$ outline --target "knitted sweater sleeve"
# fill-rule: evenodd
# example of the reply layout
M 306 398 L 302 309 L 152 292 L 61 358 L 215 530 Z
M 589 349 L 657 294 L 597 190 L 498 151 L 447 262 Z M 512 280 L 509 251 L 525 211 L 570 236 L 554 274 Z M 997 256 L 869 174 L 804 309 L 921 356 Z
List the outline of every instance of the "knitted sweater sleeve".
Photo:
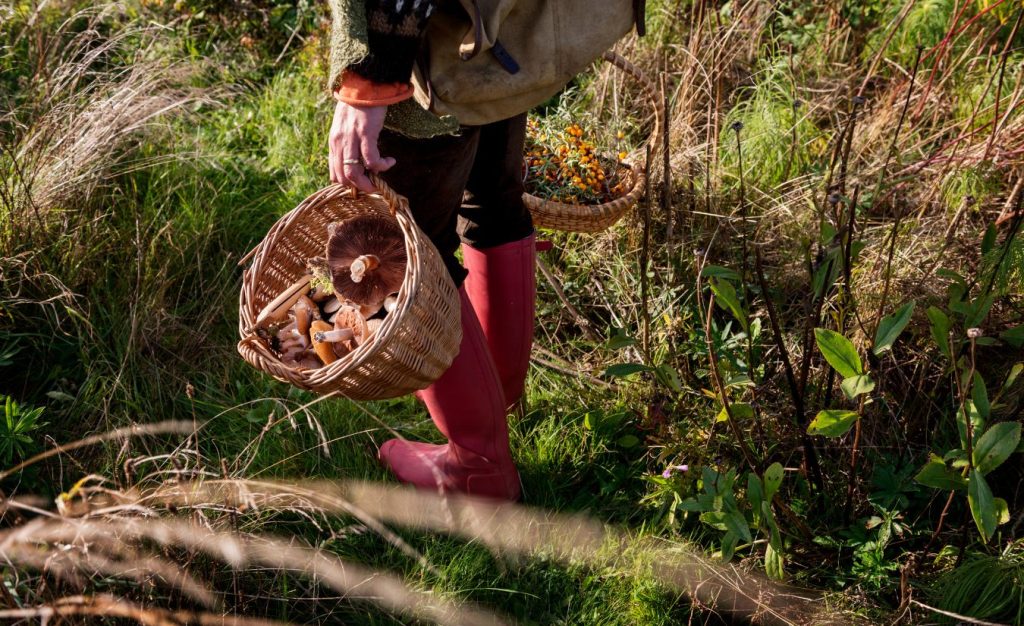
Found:
M 345 69 L 376 83 L 407 83 L 410 79 L 423 32 L 438 0 L 364 0 L 365 8 L 368 53 L 361 59 Z

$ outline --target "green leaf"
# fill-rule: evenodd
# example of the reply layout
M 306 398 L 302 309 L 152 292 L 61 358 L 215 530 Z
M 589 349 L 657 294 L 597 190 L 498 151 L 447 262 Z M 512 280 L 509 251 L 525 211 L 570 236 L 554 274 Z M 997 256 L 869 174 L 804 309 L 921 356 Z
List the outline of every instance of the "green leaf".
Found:
M 926 313 L 931 323 L 930 328 L 933 339 L 940 350 L 948 359 L 952 360 L 951 351 L 949 342 L 950 320 L 942 311 L 932 305 L 927 309 Z
M 726 513 L 723 520 L 728 530 L 740 537 L 747 543 L 752 542 L 752 537 L 748 523 L 745 517 L 738 511 L 733 510 Z
M 1003 392 L 1008 391 L 1013 385 L 1022 372 L 1024 372 L 1024 363 L 1015 363 L 1011 369 L 1011 370 L 1003 384 L 1002 389 Z
M 999 467 L 1016 449 L 1020 442 L 1021 436 L 1021 424 L 1016 422 L 1002 422 L 993 425 L 976 441 L 973 451 L 973 463 L 976 470 L 982 474 L 987 474 Z
M 946 464 L 939 458 L 932 454 L 930 461 L 924 465 L 915 477 L 915 481 L 925 486 L 946 491 L 957 490 L 964 490 L 967 486 L 967 482 L 962 475 L 946 466 Z
M 722 562 L 727 563 L 733 558 L 737 544 L 739 539 L 737 535 L 731 531 L 727 531 L 723 536 L 721 542 L 721 554 Z
M 973 400 L 967 400 L 961 409 L 956 412 L 956 420 L 962 448 L 967 449 L 967 419 L 970 419 L 974 439 L 976 440 L 978 436 L 985 428 L 985 423 L 974 404 Z
M 731 312 L 734 317 L 741 325 L 745 332 L 749 330 L 749 320 L 739 301 L 736 291 L 732 284 L 726 281 L 717 280 L 711 279 L 710 284 L 711 288 L 716 296 L 716 302 L 722 308 Z
M 839 437 L 847 433 L 860 417 L 858 413 L 846 410 L 822 410 L 817 415 L 808 427 L 807 433 L 811 435 L 821 435 L 834 438 Z
M 780 552 L 775 549 L 770 543 L 766 548 L 765 557 L 765 570 L 768 577 L 775 580 L 784 580 L 784 560 Z
M 978 372 L 974 372 L 972 391 L 971 389 L 973 403 L 979 414 L 983 420 L 987 420 L 992 412 L 986 385 L 982 377 Z
M 973 302 L 966 313 L 964 324 L 966 328 L 971 328 L 981 326 L 994 303 L 994 295 L 988 295 Z
M 646 365 L 637 363 L 622 363 L 620 364 L 614 364 L 610 366 L 605 370 L 604 375 L 607 376 L 619 378 L 626 377 L 641 372 L 650 371 L 650 367 Z
M 781 485 L 784 474 L 783 466 L 777 462 L 766 468 L 764 475 L 764 484 L 765 490 L 764 497 L 764 501 L 770 503 Z
M 998 230 L 994 222 L 987 227 L 982 241 L 981 248 L 982 254 L 986 255 L 994 249 L 998 234 Z
M 705 278 L 717 278 L 729 281 L 739 281 L 741 277 L 736 271 L 725 267 L 714 265 L 706 265 L 701 272 L 701 276 Z
M 618 439 L 616 443 L 620 446 L 627 449 L 632 448 L 636 446 L 640 443 L 640 439 L 634 435 L 624 435 Z
M 991 490 L 980 472 L 973 468 L 970 474 L 968 488 L 968 499 L 972 515 L 984 541 L 987 542 L 995 532 L 998 513 Z
M 700 521 L 717 530 L 724 531 L 728 531 L 725 521 L 727 516 L 726 513 L 718 511 L 708 511 L 700 515 Z
M 844 378 L 850 378 L 864 373 L 860 358 L 852 342 L 840 334 L 830 330 L 817 327 L 814 332 L 818 347 L 827 362 Z
M 1000 334 L 1000 338 L 1012 346 L 1016 348 L 1024 347 L 1024 324 L 1004 331 Z
M 993 499 L 996 515 L 997 525 L 1002 525 L 1008 523 L 1010 520 L 1010 514 L 1008 504 L 1005 499 L 997 497 Z
M 663 364 L 654 369 L 655 376 L 660 383 L 666 387 L 677 393 L 681 393 L 683 390 L 682 382 L 676 369 L 668 364 Z
M 841 388 L 849 400 L 854 400 L 860 395 L 869 393 L 875 389 L 875 383 L 868 375 L 864 374 L 844 379 L 841 384 Z
M 899 336 L 910 322 L 916 303 L 915 301 L 910 301 L 892 314 L 883 318 L 879 324 L 874 340 L 873 349 L 873 353 L 877 356 L 881 355 L 884 351 L 890 350 Z
M 624 334 L 617 334 L 609 339 L 606 344 L 606 348 L 612 350 L 619 350 L 636 345 L 637 341 L 633 338 Z
M 732 416 L 735 420 L 752 419 L 754 415 L 753 407 L 749 403 L 735 402 L 730 404 L 730 409 Z M 728 421 L 728 414 L 723 406 L 716 418 L 716 422 L 724 422 Z
M 754 472 L 749 472 L 747 478 L 747 498 L 750 503 L 755 515 L 755 524 L 757 524 L 757 518 L 760 514 L 760 507 L 765 497 L 763 484 L 760 478 Z

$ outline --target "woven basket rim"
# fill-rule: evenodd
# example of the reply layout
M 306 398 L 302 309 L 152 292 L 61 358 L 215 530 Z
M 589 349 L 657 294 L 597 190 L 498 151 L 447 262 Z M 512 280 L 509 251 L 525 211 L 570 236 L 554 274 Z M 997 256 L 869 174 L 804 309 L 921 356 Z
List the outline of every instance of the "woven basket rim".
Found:
M 634 179 L 631 189 L 623 196 L 599 203 L 572 204 L 544 198 L 528 192 L 523 193 L 523 202 L 534 215 L 535 221 L 543 223 L 549 219 L 563 223 L 574 220 L 578 222 L 573 230 L 581 232 L 591 232 L 603 229 L 616 221 L 640 200 L 647 186 L 646 163 L 643 167 L 628 161 L 617 161 L 617 164 L 629 170 Z M 623 56 L 613 51 L 607 51 L 601 56 L 604 60 L 628 74 L 639 83 L 653 112 L 654 124 L 649 137 L 644 143 L 646 147 L 643 151 L 644 155 L 654 152 L 660 142 L 664 122 L 658 92 L 650 81 L 639 69 Z M 563 225 L 556 229 L 566 229 Z

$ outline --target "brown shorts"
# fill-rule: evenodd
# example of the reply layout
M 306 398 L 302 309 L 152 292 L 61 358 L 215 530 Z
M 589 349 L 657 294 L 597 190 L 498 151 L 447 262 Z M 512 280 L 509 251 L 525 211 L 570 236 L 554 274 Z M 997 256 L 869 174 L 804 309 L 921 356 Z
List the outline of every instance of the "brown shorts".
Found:
M 522 202 L 523 186 L 522 173 L 526 119 L 524 115 L 484 126 L 463 127 L 459 135 L 416 140 L 385 129 L 379 140 L 381 156 L 395 157 L 397 164 L 383 176 L 386 182 L 409 199 L 411 210 L 418 224 L 437 248 L 456 285 L 460 285 L 467 274 L 454 255 L 461 241 L 477 248 L 484 249 L 523 239 L 533 232 L 532 218 Z

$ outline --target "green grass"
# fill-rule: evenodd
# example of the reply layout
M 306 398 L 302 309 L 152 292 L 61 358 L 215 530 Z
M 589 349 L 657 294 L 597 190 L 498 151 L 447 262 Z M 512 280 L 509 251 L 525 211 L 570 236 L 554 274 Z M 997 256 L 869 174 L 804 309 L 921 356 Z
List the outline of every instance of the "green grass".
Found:
M 707 28 L 751 28 L 756 54 L 713 69 L 720 93 L 683 117 L 699 126 L 672 131 L 713 144 L 715 166 L 703 161 L 704 146 L 673 145 L 675 231 L 669 240 L 663 207 L 652 202 L 651 267 L 643 268 L 642 212 L 632 213 L 611 231 L 594 236 L 546 232 L 557 248 L 544 257 L 585 325 L 543 278 L 539 282 L 537 343 L 556 367 L 581 370 L 575 377 L 538 362 L 531 368 L 525 412 L 510 421 L 512 447 L 530 507 L 584 514 L 633 534 L 717 551 L 724 531 L 713 519 L 682 510 L 681 502 L 700 492 L 701 468 L 746 470 L 729 423 L 715 421 L 722 405 L 710 367 L 713 358 L 731 400 L 757 406 L 759 416 L 738 418 L 758 460 L 787 468 L 781 499 L 814 534 L 807 539 L 782 515 L 787 580 L 836 593 L 836 613 L 856 609 L 878 621 L 897 600 L 900 566 L 933 561 L 929 551 L 965 549 L 965 566 L 922 567 L 912 584 L 935 590 L 943 608 L 987 619 L 1019 620 L 1019 545 L 997 559 L 975 535 L 965 498 L 957 501 L 932 545 L 946 495 L 909 482 L 929 451 L 942 454 L 956 445 L 957 380 L 931 343 L 926 306 L 946 307 L 947 275 L 922 273 L 934 262 L 985 282 L 998 251 L 975 254 L 993 207 L 1006 197 L 1011 171 L 986 162 L 927 167 L 883 183 L 900 201 L 857 208 L 857 237 L 868 247 L 854 270 L 856 308 L 832 293 L 811 325 L 832 327 L 846 314 L 848 333 L 880 387 L 865 408 L 863 450 L 851 510 L 845 509 L 850 440 L 814 440 L 827 476 L 822 490 L 810 492 L 799 434 L 766 304 L 773 303 L 787 350 L 798 359 L 807 315 L 808 268 L 840 222 L 823 203 L 828 162 L 845 118 L 846 85 L 868 55 L 851 51 L 843 67 L 817 55 L 828 26 L 828 12 L 810 5 L 749 27 L 731 5 Z M 155 9 L 135 6 L 102 25 L 113 31 L 139 20 L 182 19 L 179 30 L 164 33 L 153 53 L 195 67 L 188 83 L 208 95 L 113 151 L 96 188 L 39 213 L 0 195 L 0 392 L 44 411 L 46 430 L 33 432 L 34 451 L 113 427 L 171 419 L 204 420 L 198 465 L 211 474 L 251 478 L 392 480 L 376 459 L 377 447 L 396 432 L 409 439 L 442 442 L 422 406 L 412 399 L 358 404 L 301 393 L 252 369 L 236 354 L 239 260 L 279 217 L 326 182 L 326 136 L 331 110 L 310 15 L 276 2 L 254 2 L 236 15 L 199 0 Z M 524 624 L 664 625 L 715 619 L 656 579 L 641 558 L 630 567 L 602 567 L 493 554 L 480 544 L 405 528 L 398 532 L 437 569 L 432 573 L 351 517 L 248 511 L 211 517 L 246 532 L 275 533 L 372 567 L 399 573 L 416 588 L 492 606 Z M 360 602 L 300 599 L 332 594 L 300 575 L 212 567 L 213 584 L 237 610 L 300 622 L 329 621 L 388 625 L 402 620 Z M 742 124 L 743 175 L 767 269 L 767 290 L 748 273 L 736 296 L 759 330 L 750 342 L 728 309 L 718 306 L 709 322 L 714 353 L 709 360 L 695 282 L 695 249 L 735 272 L 744 271 L 733 216 L 740 169 L 734 124 Z M 890 171 L 910 167 L 957 134 L 980 101 L 976 128 L 991 120 L 993 59 L 979 57 L 976 71 L 939 86 L 909 123 Z M 181 442 L 164 438 L 92 448 L 31 469 L 4 490 L 55 496 L 92 471 L 108 476 L 112 487 L 124 487 L 126 459 L 170 452 Z M 29 83 L 35 52 L 14 30 L 26 27 L 29 5 L 20 2 L 10 28 L 0 23 L 0 98 L 13 112 L 0 118 L 0 143 L 12 145 L 45 106 Z M 899 233 L 887 312 L 913 297 L 919 312 L 890 354 L 866 356 L 894 207 L 910 207 Z M 598 142 L 610 142 L 620 128 L 636 144 L 640 117 L 593 110 L 605 85 L 592 77 L 550 107 L 549 118 L 590 122 Z M 954 2 L 928 0 L 913 8 L 885 56 L 906 67 L 919 44 L 934 45 L 946 34 Z M 1018 238 L 996 278 L 994 311 L 984 322 L 988 338 L 1019 323 L 1024 246 Z M 878 81 L 864 125 L 882 118 L 884 146 L 854 147 L 850 183 L 872 187 L 895 120 L 880 114 L 903 94 Z M 654 5 L 656 37 L 629 52 L 651 74 L 662 60 L 653 42 L 684 44 L 687 27 L 670 20 L 673 2 Z M 850 408 L 819 358 L 808 365 L 808 415 L 828 405 Z M 850 37 L 874 51 L 889 24 L 904 3 L 876 2 Z M 1019 354 L 999 345 L 978 347 L 992 397 Z M 956 247 L 936 261 L 947 222 L 968 195 L 979 200 Z M 1021 478 L 1010 460 L 992 479 L 993 491 L 1019 515 L 1014 485 Z M 992 401 L 992 422 L 1019 420 L 1019 382 Z M 765 542 L 739 546 L 735 561 L 751 571 L 763 569 Z M 10 150 L 0 153 L 4 195 L 18 188 Z M 160 455 L 137 466 L 138 475 L 181 469 Z M 1020 77 L 1018 55 L 1011 58 L 1002 97 L 1007 105 Z M 50 8 L 34 28 L 53 34 L 62 16 Z M 300 31 L 291 51 L 275 61 L 293 26 Z M 604 374 L 614 365 L 647 367 L 618 377 Z M 692 469 L 661 481 L 665 466 L 681 464 Z M 709 172 L 711 185 L 688 179 L 680 172 Z M 113 70 L 132 56 L 126 53 L 99 70 Z M 717 135 L 707 135 L 705 114 L 717 124 Z M 252 33 L 255 47 L 240 46 L 239 37 Z M 898 74 L 886 64 L 878 71 L 889 79 Z M 668 83 L 691 75 L 673 69 Z M 649 286 L 646 313 L 639 293 Z M 649 320 L 650 347 L 641 344 Z

